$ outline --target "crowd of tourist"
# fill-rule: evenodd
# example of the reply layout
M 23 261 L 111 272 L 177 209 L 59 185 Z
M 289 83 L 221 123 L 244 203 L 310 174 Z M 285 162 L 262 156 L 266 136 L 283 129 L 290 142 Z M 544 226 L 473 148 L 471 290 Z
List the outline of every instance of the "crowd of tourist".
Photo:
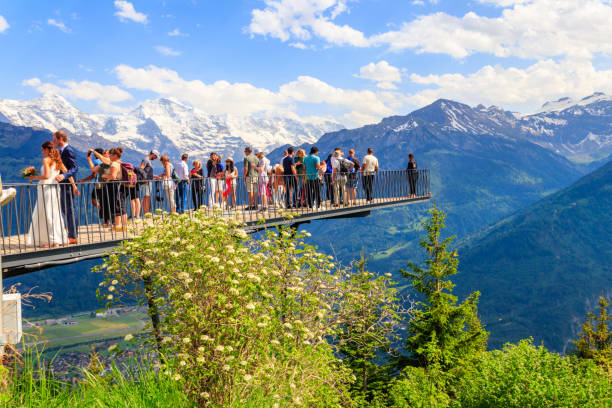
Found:
M 311 209 L 334 208 L 356 204 L 358 195 L 364 198 L 366 205 L 374 199 L 375 176 L 379 169 L 379 163 L 371 147 L 360 162 L 354 149 L 350 149 L 346 158 L 341 148 L 336 148 L 323 161 L 316 146 L 311 147 L 308 153 L 303 149 L 288 148 L 279 163 L 273 165 L 262 150 L 254 150 L 249 146 L 245 147 L 242 166 L 237 165 L 232 157 L 224 158 L 222 154 L 211 153 L 205 164 L 199 158 L 190 162 L 186 152 L 175 163 L 154 149 L 136 166 L 122 160 L 124 149 L 120 147 L 91 149 L 86 153 L 91 175 L 75 182 L 78 167 L 75 152 L 69 144 L 65 132 L 59 131 L 54 134 L 54 141 L 42 144 L 43 164 L 40 176 L 31 176 L 30 180 L 39 180 L 40 185 L 49 184 L 41 194 L 46 205 L 44 210 L 35 209 L 30 230 L 31 241 L 52 246 L 61 242 L 76 243 L 79 221 L 75 208 L 76 196 L 82 191 L 86 191 L 102 225 L 120 232 L 127 224 L 129 216 L 137 218 L 157 208 L 164 208 L 173 213 L 206 206 L 223 208 L 228 211 L 236 210 L 239 203 L 245 203 L 244 211 L 266 211 L 270 208 L 307 208 Z M 415 195 L 418 176 L 416 160 L 410 153 L 407 170 L 411 196 Z M 61 213 L 63 229 L 47 232 L 49 217 L 59 217 Z M 163 170 L 155 175 L 153 164 L 158 159 Z M 92 187 L 79 190 L 77 183 L 89 182 Z M 239 168 L 244 179 L 239 181 Z M 364 192 L 357 194 L 359 188 Z

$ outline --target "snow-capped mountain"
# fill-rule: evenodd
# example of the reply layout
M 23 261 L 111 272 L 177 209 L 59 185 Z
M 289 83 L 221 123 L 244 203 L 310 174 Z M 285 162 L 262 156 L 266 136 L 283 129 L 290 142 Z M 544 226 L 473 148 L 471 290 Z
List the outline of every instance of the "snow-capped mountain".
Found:
M 599 92 L 577 101 L 567 98 L 562 98 L 557 101 L 545 103 L 539 112 L 529 115 L 525 115 L 520 118 L 520 124 L 523 135 L 531 141 L 576 161 L 588 162 L 606 157 L 612 153 L 612 96 Z
M 122 145 L 136 154 L 143 154 L 154 148 L 174 158 L 185 152 L 204 159 L 213 150 L 240 159 L 244 146 L 248 145 L 268 150 L 284 144 L 298 145 L 307 142 L 314 142 L 326 132 L 341 129 L 342 125 L 332 121 L 313 123 L 287 118 L 240 117 L 229 115 L 211 115 L 175 100 L 165 98 L 146 101 L 128 113 L 115 115 L 91 114 L 80 111 L 59 95 L 47 94 L 30 101 L 0 100 L 0 120 L 17 126 L 37 127 L 51 130 L 64 129 L 71 133 L 71 143 L 84 152 L 90 147 Z
M 573 100 L 569 98 L 562 98 L 558 101 L 545 103 L 539 112 L 531 114 L 521 115 L 504 110 L 496 106 L 487 107 L 480 105 L 473 107 L 454 101 L 441 99 L 406 116 L 397 116 L 384 119 L 381 123 L 386 131 L 400 132 L 423 126 L 435 127 L 435 132 L 447 133 L 447 143 L 466 143 L 468 139 L 459 135 L 494 135 L 502 137 L 523 138 L 564 156 L 573 161 L 580 162 L 592 162 L 609 156 L 612 152 L 612 97 L 599 92 L 579 100 Z

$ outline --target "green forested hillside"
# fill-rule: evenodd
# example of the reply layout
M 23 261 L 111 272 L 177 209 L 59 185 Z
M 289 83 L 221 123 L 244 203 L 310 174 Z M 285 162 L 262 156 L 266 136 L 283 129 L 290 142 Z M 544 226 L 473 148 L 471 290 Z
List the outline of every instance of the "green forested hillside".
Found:
M 536 342 L 543 341 L 546 346 L 558 350 L 564 350 L 577 331 L 586 311 L 594 309 L 599 294 L 612 295 L 612 161 L 585 177 L 571 186 L 556 193 L 536 204 L 501 222 L 466 243 L 460 251 L 461 262 L 457 285 L 467 293 L 476 289 L 482 292 L 480 310 L 491 333 L 490 346 L 496 347 L 507 341 L 534 336 Z

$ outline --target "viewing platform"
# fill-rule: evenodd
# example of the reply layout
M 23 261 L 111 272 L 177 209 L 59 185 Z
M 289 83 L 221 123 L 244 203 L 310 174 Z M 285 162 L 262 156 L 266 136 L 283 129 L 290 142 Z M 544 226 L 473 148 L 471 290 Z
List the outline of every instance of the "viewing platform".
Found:
M 74 198 L 74 213 L 79 221 L 77 242 L 71 245 L 63 234 L 60 243 L 52 246 L 42 242 L 53 228 L 65 224 L 61 209 L 48 208 L 49 204 L 41 200 L 44 210 L 38 209 L 38 214 L 51 214 L 43 219 L 47 226 L 38 224 L 38 233 L 31 233 L 32 217 L 38 197 L 56 195 L 50 202 L 65 205 L 60 196 L 64 193 L 57 184 L 4 184 L 5 188 L 14 187 L 17 191 L 16 199 L 0 209 L 1 248 L 3 277 L 8 278 L 51 267 L 102 257 L 122 241 L 139 235 L 145 228 L 154 226 L 156 217 L 169 217 L 171 210 L 172 180 L 147 182 L 131 189 L 118 182 L 106 183 L 77 183 L 79 195 Z M 333 184 L 320 183 L 314 184 L 294 176 L 271 176 L 270 181 L 264 189 L 258 189 L 257 181 L 250 179 L 248 187 L 242 177 L 235 178 L 228 192 L 229 183 L 223 179 L 203 179 L 201 185 L 195 182 L 189 183 L 184 213 L 190 215 L 200 203 L 199 211 L 214 212 L 224 217 L 240 222 L 248 233 L 285 224 L 296 225 L 316 220 L 367 216 L 374 210 L 428 201 L 431 197 L 429 170 L 417 170 L 409 174 L 406 170 L 385 170 L 370 176 L 357 173 L 354 179 L 348 179 L 347 188 L 355 187 L 354 196 L 345 193 L 341 203 L 332 204 Z M 103 219 L 117 210 L 111 208 L 115 200 L 123 200 L 124 217 L 120 217 L 119 228 L 105 224 Z M 297 208 L 285 208 L 287 186 L 295 186 Z M 147 185 L 151 187 L 150 211 L 155 217 L 143 216 L 142 206 Z M 268 196 L 268 208 L 262 209 L 262 200 L 258 190 Z M 317 206 L 314 188 L 319 188 L 321 205 Z M 255 199 L 259 209 L 248 209 Z M 252 191 L 250 200 L 247 190 Z M 136 212 L 136 203 L 141 209 Z M 215 197 L 210 196 L 214 189 Z

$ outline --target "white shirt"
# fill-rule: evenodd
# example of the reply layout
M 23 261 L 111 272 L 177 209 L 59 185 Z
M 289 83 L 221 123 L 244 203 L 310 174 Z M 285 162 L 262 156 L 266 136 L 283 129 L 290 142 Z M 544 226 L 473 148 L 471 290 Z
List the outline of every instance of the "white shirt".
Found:
M 267 182 L 268 180 L 268 173 L 271 169 L 270 162 L 265 156 L 259 160 L 258 164 L 258 168 L 259 176 L 258 181 L 263 182 Z
M 189 171 L 187 164 L 185 161 L 181 160 L 176 168 L 176 172 L 177 176 L 180 180 L 186 180 L 188 179 Z
M 364 168 L 364 172 L 368 173 L 372 173 L 376 171 L 376 167 L 378 166 L 378 162 L 377 158 L 373 155 L 369 154 L 364 157 L 363 162 Z

